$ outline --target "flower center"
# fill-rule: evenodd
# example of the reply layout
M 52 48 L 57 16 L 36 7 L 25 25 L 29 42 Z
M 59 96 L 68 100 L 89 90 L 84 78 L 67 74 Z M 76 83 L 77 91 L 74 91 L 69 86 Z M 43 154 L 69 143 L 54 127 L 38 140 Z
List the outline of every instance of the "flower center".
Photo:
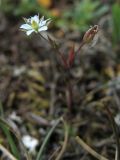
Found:
M 38 23 L 37 22 L 33 20 L 31 24 L 32 28 L 36 31 L 38 31 L 39 27 Z

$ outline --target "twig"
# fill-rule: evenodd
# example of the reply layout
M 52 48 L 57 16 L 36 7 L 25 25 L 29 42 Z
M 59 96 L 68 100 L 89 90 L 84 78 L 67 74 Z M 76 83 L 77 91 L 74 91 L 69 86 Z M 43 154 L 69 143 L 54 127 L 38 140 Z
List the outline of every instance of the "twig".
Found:
M 85 143 L 81 138 L 77 136 L 76 138 L 75 138 L 78 143 L 88 152 L 97 159 L 100 160 L 109 160 L 98 153 Z
M 58 152 L 60 149 L 60 147 L 58 147 L 52 154 L 49 158 L 48 160 L 52 160 L 54 158 L 52 157 L 56 157 L 55 156 Z
M 62 148 L 60 152 L 56 158 L 55 160 L 60 160 L 62 157 L 64 153 L 67 146 L 68 139 L 69 127 L 65 121 L 63 120 L 65 131 L 65 135 L 64 142 Z
M 5 147 L 0 144 L 0 149 L 9 159 L 13 160 L 17 160 Z
M 94 89 L 87 93 L 82 103 L 82 105 L 85 105 L 87 100 L 89 100 L 89 96 L 90 97 L 97 92 L 103 89 L 112 88 L 116 87 L 114 86 L 120 84 L 120 81 L 116 80 L 116 78 L 112 79 L 114 80 L 111 80 L 108 82 L 104 84 L 100 84 L 99 86 L 94 88 Z
M 116 147 L 115 159 L 116 160 L 118 160 L 118 151 Z
M 116 149 L 115 160 L 120 160 L 120 144 L 119 137 L 118 128 L 115 122 L 112 114 L 109 108 L 107 107 L 106 107 L 109 117 L 110 120 L 113 128 L 114 136 L 115 134 L 116 144 Z

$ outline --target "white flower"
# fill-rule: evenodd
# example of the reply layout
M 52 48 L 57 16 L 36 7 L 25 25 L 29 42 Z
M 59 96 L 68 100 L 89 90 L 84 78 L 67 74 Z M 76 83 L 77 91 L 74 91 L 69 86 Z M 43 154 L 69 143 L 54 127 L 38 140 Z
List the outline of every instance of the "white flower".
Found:
M 36 147 L 38 144 L 38 140 L 35 138 L 28 135 L 24 135 L 22 138 L 23 145 L 24 144 L 26 147 L 26 149 L 27 147 L 30 152 L 34 152 Z
M 37 33 L 42 31 L 46 31 L 48 28 L 49 22 L 50 24 L 50 19 L 44 20 L 44 16 L 40 18 L 39 19 L 39 15 L 36 15 L 32 17 L 27 19 L 25 17 L 24 19 L 26 23 L 20 26 L 20 30 L 21 29 L 26 32 L 27 35 L 29 36 L 32 32 L 36 32 Z

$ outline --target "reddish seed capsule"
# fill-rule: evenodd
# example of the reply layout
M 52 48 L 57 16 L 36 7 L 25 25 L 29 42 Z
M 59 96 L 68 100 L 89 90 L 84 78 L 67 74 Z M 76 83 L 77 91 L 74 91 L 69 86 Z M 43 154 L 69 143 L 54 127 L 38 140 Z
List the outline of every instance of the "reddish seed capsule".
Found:
M 95 43 L 94 40 L 97 41 L 98 34 L 97 34 L 99 30 L 99 29 L 98 25 L 95 25 L 92 27 L 87 31 L 86 32 L 83 38 L 83 42 L 85 43 L 89 43 L 93 41 L 93 43 Z

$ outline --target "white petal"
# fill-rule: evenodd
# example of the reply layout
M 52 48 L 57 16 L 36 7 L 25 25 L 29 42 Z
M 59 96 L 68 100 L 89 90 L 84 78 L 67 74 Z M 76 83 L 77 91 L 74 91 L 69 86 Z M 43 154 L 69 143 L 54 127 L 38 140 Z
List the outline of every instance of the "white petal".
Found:
M 39 23 L 39 16 L 37 15 L 33 16 L 35 17 L 31 17 L 31 24 L 34 20 L 36 23 Z
M 39 27 L 41 27 L 45 25 L 46 23 L 46 21 L 42 21 L 39 23 Z
M 42 20 L 41 18 L 39 25 L 41 27 L 45 25 L 49 25 L 51 19 L 50 18 L 46 20 Z
M 44 21 L 44 17 L 43 15 L 40 19 L 40 21 Z
M 30 18 L 26 19 L 28 18 L 23 18 L 26 23 L 29 24 L 30 22 Z
M 30 23 L 31 21 L 31 19 L 29 17 L 27 20 L 27 23 Z
M 27 24 L 24 24 L 19 27 L 22 29 L 29 30 L 33 28 L 31 26 Z
M 28 135 L 24 135 L 22 138 L 22 141 L 24 145 L 28 148 L 30 152 L 34 152 L 36 147 L 38 144 L 38 140 L 35 138 Z
M 48 26 L 50 24 L 51 20 L 50 18 L 46 20 L 46 25 Z
M 44 31 L 45 31 L 49 28 L 46 26 L 42 26 L 44 27 L 39 28 L 38 32 L 39 30 L 39 32 Z
M 29 36 L 32 32 L 34 32 L 33 28 L 32 30 L 29 30 L 25 33 Z

